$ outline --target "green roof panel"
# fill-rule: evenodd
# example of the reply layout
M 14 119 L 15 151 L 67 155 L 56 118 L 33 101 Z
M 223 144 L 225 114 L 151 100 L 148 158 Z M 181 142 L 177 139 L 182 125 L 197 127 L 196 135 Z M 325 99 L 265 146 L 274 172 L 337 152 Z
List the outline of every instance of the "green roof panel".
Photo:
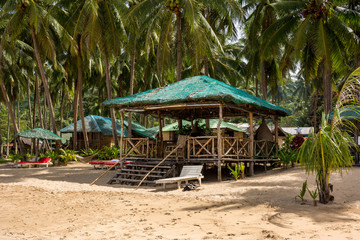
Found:
M 207 101 L 220 101 L 238 104 L 247 104 L 256 108 L 278 112 L 277 114 L 286 116 L 292 114 L 288 110 L 270 103 L 241 90 L 219 81 L 206 76 L 195 76 L 168 85 L 160 88 L 150 90 L 125 97 L 108 100 L 103 103 L 105 105 L 114 107 L 118 106 L 127 107 L 131 107 L 148 105 L 171 104 L 190 102 Z

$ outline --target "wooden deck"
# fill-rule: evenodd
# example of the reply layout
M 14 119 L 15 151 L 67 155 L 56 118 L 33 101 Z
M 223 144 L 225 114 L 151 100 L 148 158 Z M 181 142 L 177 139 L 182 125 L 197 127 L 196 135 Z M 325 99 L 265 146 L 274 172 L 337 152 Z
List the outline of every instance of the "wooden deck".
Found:
M 221 154 L 218 153 L 218 140 L 216 136 L 202 136 L 200 137 L 187 137 L 186 146 L 183 150 L 187 153 L 182 155 L 185 156 L 182 160 L 190 162 L 195 161 L 212 161 L 221 159 L 227 161 L 246 161 L 275 160 L 275 156 L 277 152 L 277 147 L 276 142 L 264 140 L 255 140 L 253 144 L 253 155 L 251 155 L 250 150 L 251 140 L 246 138 L 226 137 L 221 137 Z M 141 157 L 149 159 L 161 159 L 164 154 L 159 149 L 157 146 L 162 145 L 147 138 L 123 138 L 123 148 L 122 155 L 126 155 L 129 151 L 133 151 L 130 156 L 138 158 Z M 170 156 L 170 159 L 175 158 Z
M 219 142 L 217 136 L 202 136 L 200 137 L 187 137 L 186 142 L 186 146 L 180 150 L 184 151 L 183 158 L 178 158 L 179 154 L 170 157 L 166 160 L 166 164 L 204 164 L 215 165 L 220 169 L 223 164 L 230 163 L 238 163 L 243 162 L 247 169 L 248 175 L 253 175 L 254 164 L 263 164 L 265 172 L 267 169 L 267 164 L 273 162 L 280 161 L 275 156 L 277 152 L 277 146 L 276 142 L 263 140 L 253 142 L 253 149 L 249 149 L 251 145 L 251 139 L 231 137 L 221 137 L 220 142 L 221 148 L 217 147 Z M 125 160 L 146 161 L 162 161 L 164 154 L 158 147 L 165 145 L 146 138 L 124 138 L 122 156 L 126 155 L 129 151 L 133 151 Z M 220 149 L 221 155 L 217 152 Z M 253 155 L 249 154 L 253 151 Z

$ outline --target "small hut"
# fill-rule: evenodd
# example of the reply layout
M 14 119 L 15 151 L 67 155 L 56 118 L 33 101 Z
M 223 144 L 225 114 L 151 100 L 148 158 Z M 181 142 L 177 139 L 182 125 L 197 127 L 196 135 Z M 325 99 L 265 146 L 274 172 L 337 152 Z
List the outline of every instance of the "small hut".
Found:
M 89 144 L 89 148 L 100 148 L 104 146 L 110 147 L 114 145 L 114 140 L 112 132 L 112 125 L 111 118 L 93 115 L 89 115 L 84 118 L 85 120 L 86 130 L 88 134 Z M 134 137 L 149 138 L 154 139 L 156 133 L 148 130 L 140 124 L 132 121 L 132 133 Z M 78 144 L 78 148 L 80 149 L 85 147 L 84 140 L 84 136 L 82 130 L 82 125 L 80 119 L 77 123 L 77 132 L 76 130 Z M 69 133 L 74 134 L 74 124 L 72 124 L 60 130 L 61 134 L 65 133 Z M 121 135 L 121 122 L 117 119 L 116 126 L 117 135 L 120 141 Z M 128 122 L 124 120 L 124 137 L 128 137 Z M 69 141 L 72 142 L 72 136 Z M 72 144 L 69 145 L 72 146 Z
M 218 178 L 221 182 L 221 168 L 224 163 L 235 162 L 235 163 L 244 162 L 248 164 L 249 171 L 249 175 L 253 175 L 254 169 L 254 163 L 261 161 L 265 163 L 273 158 L 273 156 L 268 156 L 257 159 L 257 153 L 265 148 L 262 144 L 269 144 L 269 142 L 257 143 L 254 138 L 253 123 L 255 119 L 260 119 L 273 120 L 275 127 L 275 139 L 273 139 L 271 145 L 276 147 L 278 139 L 278 117 L 290 115 L 290 112 L 283 108 L 256 97 L 246 92 L 219 81 L 206 76 L 197 76 L 185 79 L 163 87 L 124 97 L 108 100 L 103 103 L 106 107 L 118 108 L 121 113 L 128 112 L 134 112 L 146 115 L 151 115 L 158 118 L 159 123 L 159 135 L 156 153 L 159 160 L 163 160 L 164 154 L 163 123 L 165 117 L 174 119 L 180 122 L 180 120 L 186 120 L 190 121 L 202 119 L 218 119 L 215 136 L 187 136 L 186 143 L 187 147 L 183 148 L 186 151 L 185 158 L 186 163 L 209 164 L 218 166 Z M 239 137 L 227 137 L 221 130 L 221 124 L 225 118 L 247 118 L 249 123 L 250 133 L 249 138 Z M 126 151 L 126 149 L 122 149 L 121 152 Z

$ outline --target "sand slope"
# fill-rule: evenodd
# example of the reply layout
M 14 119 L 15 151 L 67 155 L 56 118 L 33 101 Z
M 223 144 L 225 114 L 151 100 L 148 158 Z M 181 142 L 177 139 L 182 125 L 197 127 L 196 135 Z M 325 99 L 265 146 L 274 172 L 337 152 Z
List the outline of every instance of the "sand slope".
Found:
M 143 188 L 136 191 L 132 188 L 118 185 L 106 185 L 106 181 L 115 173 L 110 173 L 93 186 L 88 184 L 102 172 L 93 169 L 85 164 L 73 164 L 66 167 L 16 169 L 0 166 L 0 222 L 0 239 L 360 239 L 360 168 L 354 168 L 348 174 L 332 176 L 331 181 L 334 185 L 335 203 L 313 207 L 310 196 L 306 195 L 307 202 L 303 205 L 293 197 L 299 193 L 303 181 L 308 179 L 309 188 L 314 188 L 314 177 L 305 175 L 304 170 L 299 168 L 272 171 L 238 181 L 227 181 L 219 183 L 205 180 L 201 189 L 197 191 L 184 192 L 175 188 L 164 191 L 160 188 Z

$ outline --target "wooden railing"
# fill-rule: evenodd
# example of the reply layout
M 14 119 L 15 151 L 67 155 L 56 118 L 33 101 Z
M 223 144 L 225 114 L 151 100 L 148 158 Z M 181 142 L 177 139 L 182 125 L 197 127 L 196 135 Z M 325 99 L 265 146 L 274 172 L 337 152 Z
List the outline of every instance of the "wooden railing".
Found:
M 243 158 L 250 158 L 249 148 L 250 144 L 250 139 L 239 138 L 235 137 L 223 137 L 222 140 L 222 157 L 225 158 L 234 158 L 238 159 Z
M 133 147 L 134 149 L 130 156 L 142 157 L 146 157 L 147 158 L 152 156 L 154 151 L 154 147 L 155 145 L 153 141 L 148 138 L 123 138 L 123 155 L 127 154 Z
M 188 159 L 195 158 L 213 158 L 217 157 L 217 152 L 216 148 L 217 144 L 217 137 L 211 136 L 205 136 L 203 137 L 189 137 L 187 141 L 187 153 Z
M 209 158 L 218 158 L 217 140 L 217 136 L 204 136 L 200 137 L 189 137 L 187 144 L 187 159 L 198 158 L 206 159 Z M 250 139 L 241 138 L 233 137 L 222 137 L 221 140 L 222 141 L 221 156 L 224 159 L 249 159 L 252 157 L 249 151 L 249 147 L 251 143 Z M 264 140 L 254 140 L 254 152 L 253 157 L 256 158 L 269 159 L 275 154 L 277 146 L 275 142 Z
M 277 153 L 276 152 L 277 145 L 275 142 L 267 140 L 255 140 L 254 143 L 254 158 L 264 158 L 268 159 Z

